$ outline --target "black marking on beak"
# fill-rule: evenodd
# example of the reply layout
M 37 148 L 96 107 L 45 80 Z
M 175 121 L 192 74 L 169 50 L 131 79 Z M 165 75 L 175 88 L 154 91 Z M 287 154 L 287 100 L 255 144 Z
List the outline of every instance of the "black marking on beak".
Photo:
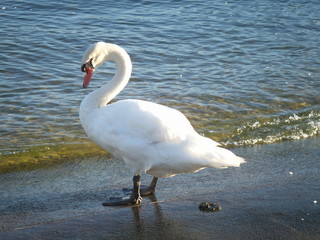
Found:
M 92 57 L 89 61 L 81 66 L 81 70 L 82 72 L 86 72 L 86 68 L 88 67 L 92 69 L 96 69 L 93 67 L 92 61 L 93 59 Z

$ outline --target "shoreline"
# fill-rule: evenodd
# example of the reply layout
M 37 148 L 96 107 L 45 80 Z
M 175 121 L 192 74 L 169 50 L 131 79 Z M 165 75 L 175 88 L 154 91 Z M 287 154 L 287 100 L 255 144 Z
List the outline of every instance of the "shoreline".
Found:
M 104 207 L 100 204 L 108 197 L 122 195 L 121 187 L 130 186 L 132 177 L 121 161 L 105 156 L 65 163 L 45 169 L 37 169 L 30 171 L 9 173 L 0 175 L 0 239 L 134 239 L 320 239 L 320 193 L 318 185 L 320 181 L 320 137 L 295 141 L 288 141 L 279 143 L 236 148 L 232 150 L 238 155 L 246 158 L 247 163 L 238 168 L 230 168 L 225 170 L 207 169 L 195 173 L 179 175 L 171 178 L 160 179 L 157 191 L 153 198 L 144 198 L 141 207 Z M 216 202 L 223 208 L 220 212 L 201 212 L 198 207 L 201 202 Z M 142 180 L 146 185 L 151 178 L 143 174 Z

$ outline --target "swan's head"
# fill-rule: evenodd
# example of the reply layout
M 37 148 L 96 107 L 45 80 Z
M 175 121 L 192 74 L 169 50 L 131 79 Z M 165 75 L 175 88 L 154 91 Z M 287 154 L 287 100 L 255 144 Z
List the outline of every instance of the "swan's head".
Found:
M 107 44 L 103 42 L 98 42 L 93 44 L 92 44 L 85 52 L 82 58 L 81 65 L 81 71 L 85 73 L 84 78 L 83 87 L 86 88 L 89 84 L 93 74 L 94 70 L 104 63 L 102 62 L 106 61 L 107 53 Z

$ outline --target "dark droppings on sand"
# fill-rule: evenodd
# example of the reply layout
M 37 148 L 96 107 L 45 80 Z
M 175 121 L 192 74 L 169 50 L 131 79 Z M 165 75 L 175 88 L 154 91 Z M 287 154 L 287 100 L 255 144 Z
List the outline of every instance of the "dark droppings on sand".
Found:
M 211 212 L 220 211 L 222 210 L 221 206 L 217 203 L 211 203 L 203 202 L 199 205 L 199 209 L 202 211 Z

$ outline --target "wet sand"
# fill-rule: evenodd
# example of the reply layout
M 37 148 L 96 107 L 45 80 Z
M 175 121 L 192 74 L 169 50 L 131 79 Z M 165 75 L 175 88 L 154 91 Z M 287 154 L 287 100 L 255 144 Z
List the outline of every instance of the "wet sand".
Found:
M 197 173 L 185 174 L 166 179 L 160 179 L 155 196 L 143 199 L 143 204 L 138 207 L 104 207 L 100 204 L 109 197 L 123 195 L 121 188 L 131 185 L 130 171 L 124 168 L 123 162 L 112 158 L 104 157 L 97 159 L 81 159 L 48 168 L 25 172 L 17 172 L 0 175 L 0 239 L 320 239 L 320 138 L 309 139 L 233 149 L 235 153 L 246 158 L 247 162 L 242 167 L 223 170 L 206 169 Z M 223 208 L 220 212 L 203 212 L 198 209 L 200 202 L 216 202 Z M 145 174 L 142 179 L 146 184 L 152 179 Z

